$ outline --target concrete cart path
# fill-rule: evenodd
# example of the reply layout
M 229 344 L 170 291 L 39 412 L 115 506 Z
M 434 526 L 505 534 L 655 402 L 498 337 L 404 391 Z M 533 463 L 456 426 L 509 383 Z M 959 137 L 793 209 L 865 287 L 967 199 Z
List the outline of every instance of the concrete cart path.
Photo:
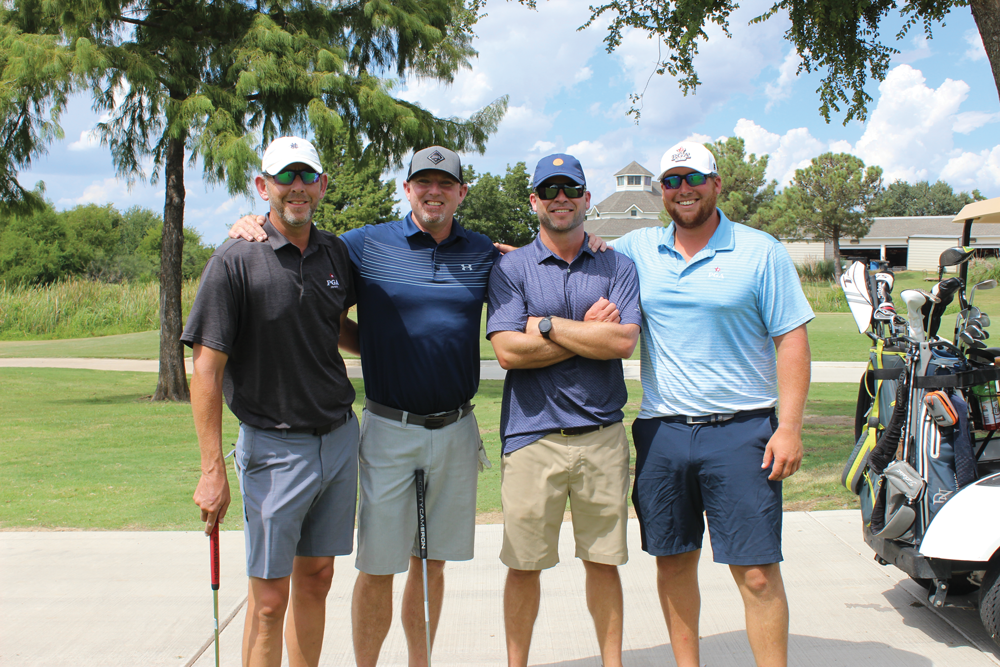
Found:
M 91 358 L 0 358 L 0 367 L 36 367 L 123 371 L 158 372 L 158 360 L 105 359 Z M 866 362 L 812 362 L 811 376 L 812 382 L 840 382 L 857 383 L 866 367 Z M 495 360 L 482 360 L 481 365 L 481 379 L 500 380 L 504 379 L 506 373 Z M 640 379 L 639 362 L 635 360 L 625 360 L 623 364 L 626 379 L 636 380 Z M 361 365 L 358 359 L 347 359 L 346 363 L 349 377 L 361 379 Z M 193 371 L 192 361 L 189 357 L 185 362 L 188 374 Z
M 0 665 L 14 666 L 83 667 L 214 665 L 214 653 L 209 643 L 213 628 L 207 540 L 201 533 L 179 532 L 0 532 Z M 1000 664 L 1000 650 L 987 638 L 970 598 L 956 597 L 941 611 L 927 607 L 921 589 L 895 569 L 874 564 L 871 551 L 861 540 L 859 511 L 785 513 L 783 570 L 791 608 L 790 665 L 840 665 L 994 667 Z M 445 605 L 433 657 L 435 666 L 505 665 L 501 602 L 505 570 L 497 559 L 503 528 L 498 525 L 477 525 L 475 560 L 449 564 Z M 598 649 L 585 603 L 583 566 L 574 556 L 569 524 L 562 529 L 560 551 L 563 562 L 543 575 L 541 609 L 535 629 L 530 664 L 554 667 L 599 667 Z M 625 599 L 625 664 L 630 667 L 674 665 L 655 589 L 655 560 L 640 550 L 637 523 L 629 523 L 630 562 L 621 568 Z M 743 667 L 754 664 L 744 633 L 743 608 L 727 567 L 713 564 L 707 549 L 699 568 L 702 585 L 702 663 L 716 667 Z M 246 591 L 242 533 L 223 531 L 221 543 L 222 569 L 220 600 L 222 665 L 238 666 Z M 328 602 L 327 626 L 322 665 L 352 666 L 349 608 L 355 573 L 352 557 L 339 558 Z M 405 643 L 397 612 L 379 664 L 394 667 L 406 665 Z M 395 610 L 401 599 L 401 578 L 396 577 Z

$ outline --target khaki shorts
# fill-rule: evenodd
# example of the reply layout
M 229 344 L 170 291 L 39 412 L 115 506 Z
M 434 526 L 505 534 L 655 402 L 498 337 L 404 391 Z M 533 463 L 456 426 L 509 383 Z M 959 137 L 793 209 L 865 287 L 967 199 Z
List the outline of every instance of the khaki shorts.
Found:
M 629 452 L 625 429 L 620 422 L 597 431 L 577 436 L 563 436 L 554 433 L 501 458 L 501 490 L 504 518 L 504 536 L 500 559 L 509 568 L 524 570 L 539 570 L 551 567 L 559 562 L 558 538 L 568 497 L 570 502 L 576 546 L 576 557 L 599 564 L 622 565 L 628 561 L 626 535 L 629 476 Z
M 432 560 L 457 561 L 469 560 L 473 558 L 480 435 L 475 415 L 471 413 L 452 424 L 436 430 L 390 420 L 364 410 L 361 429 L 359 479 L 358 544 L 356 568 L 368 574 L 385 575 L 408 571 L 410 555 L 419 556 L 417 515 L 414 471 L 419 467 L 425 471 L 425 496 L 428 558 Z

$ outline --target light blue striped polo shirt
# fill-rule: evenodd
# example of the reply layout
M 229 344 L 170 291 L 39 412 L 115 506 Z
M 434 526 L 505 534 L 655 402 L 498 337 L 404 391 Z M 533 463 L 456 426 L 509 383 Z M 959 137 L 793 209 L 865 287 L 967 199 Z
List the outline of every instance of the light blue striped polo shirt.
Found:
M 642 314 L 641 349 L 641 380 L 644 393 L 639 418 L 714 414 L 773 407 L 777 399 L 776 361 L 772 337 L 782 335 L 812 320 L 814 315 L 802 291 L 797 272 L 786 250 L 773 236 L 729 220 L 720 210 L 720 225 L 706 246 L 687 263 L 674 246 L 674 226 L 637 229 L 609 244 L 633 260 L 639 277 Z

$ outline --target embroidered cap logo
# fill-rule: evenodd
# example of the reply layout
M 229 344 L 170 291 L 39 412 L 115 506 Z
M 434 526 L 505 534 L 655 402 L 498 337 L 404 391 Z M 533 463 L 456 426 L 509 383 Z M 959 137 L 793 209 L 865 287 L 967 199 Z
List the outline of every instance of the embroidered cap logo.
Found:
M 436 165 L 442 162 L 446 159 L 439 151 L 435 150 L 428 157 L 429 160 Z
M 675 162 L 680 162 L 690 160 L 692 156 L 686 149 L 682 147 L 676 152 L 671 156 L 671 160 Z

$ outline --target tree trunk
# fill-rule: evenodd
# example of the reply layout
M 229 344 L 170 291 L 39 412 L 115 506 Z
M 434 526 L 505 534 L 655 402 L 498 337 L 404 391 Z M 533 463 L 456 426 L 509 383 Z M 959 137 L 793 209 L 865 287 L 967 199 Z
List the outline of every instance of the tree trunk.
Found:
M 834 271 L 834 276 L 836 285 L 840 285 L 841 269 L 841 255 L 839 243 L 839 236 L 833 236 L 831 241 L 833 253 Z
M 998 93 L 1000 99 L 1000 0 L 970 0 L 971 11 L 980 33 L 981 37 L 993 74 Z
M 189 401 L 190 397 L 184 363 L 183 345 L 180 340 L 182 329 L 181 291 L 182 281 L 184 191 L 184 137 L 169 139 L 164 169 L 165 179 L 165 197 L 163 234 L 161 248 L 160 287 L 160 347 L 158 383 L 153 401 Z

